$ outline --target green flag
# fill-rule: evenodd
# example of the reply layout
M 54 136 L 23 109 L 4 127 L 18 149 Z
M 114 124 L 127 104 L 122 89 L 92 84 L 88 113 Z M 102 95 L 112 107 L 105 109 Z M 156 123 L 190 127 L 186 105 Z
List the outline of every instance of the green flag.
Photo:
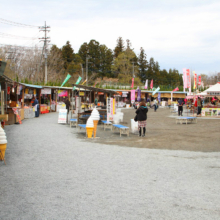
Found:
M 80 75 L 76 83 L 74 84 L 79 84 L 82 78 L 81 79 Z M 74 91 L 76 87 L 74 85 L 73 89 Z
M 61 87 L 68 81 L 71 76 L 72 75 L 68 74 L 65 79 L 61 86 Z

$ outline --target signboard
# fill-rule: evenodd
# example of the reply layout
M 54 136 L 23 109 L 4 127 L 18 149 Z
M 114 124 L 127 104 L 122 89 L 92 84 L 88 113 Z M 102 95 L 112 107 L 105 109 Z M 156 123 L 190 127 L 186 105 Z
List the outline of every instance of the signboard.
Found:
M 68 96 L 68 92 L 66 90 L 60 91 L 62 90 L 58 90 L 58 96 L 61 97 L 67 97 Z
M 43 88 L 45 89 L 41 89 L 41 94 L 51 94 L 51 89 L 49 88 Z
M 84 96 L 84 92 L 80 92 L 79 95 L 80 96 Z
M 128 92 L 122 92 L 122 97 L 127 97 Z
M 218 92 L 207 92 L 208 95 L 219 96 L 220 96 L 220 91 Z
M 58 123 L 66 123 L 67 117 L 67 109 L 60 109 L 59 112 L 58 119 Z
M 20 125 L 21 123 L 22 125 L 21 119 L 18 113 L 18 109 L 16 108 L 12 108 L 12 109 L 14 113 L 17 117 Z
M 107 100 L 107 121 L 113 121 L 113 98 L 108 97 Z

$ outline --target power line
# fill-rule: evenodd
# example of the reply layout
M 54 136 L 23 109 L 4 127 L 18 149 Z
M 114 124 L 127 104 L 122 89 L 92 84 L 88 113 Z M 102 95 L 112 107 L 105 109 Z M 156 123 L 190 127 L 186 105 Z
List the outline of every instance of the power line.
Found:
M 39 28 L 39 26 L 31 25 L 24 24 L 16 22 L 11 21 L 4 19 L 0 18 L 0 23 L 1 23 L 9 25 L 21 27 L 28 28 Z
M 19 39 L 17 38 L 22 39 L 29 39 L 36 40 L 37 38 L 32 37 L 28 37 L 13 35 L 9 34 L 0 32 L 0 37 L 10 38 L 14 38 Z

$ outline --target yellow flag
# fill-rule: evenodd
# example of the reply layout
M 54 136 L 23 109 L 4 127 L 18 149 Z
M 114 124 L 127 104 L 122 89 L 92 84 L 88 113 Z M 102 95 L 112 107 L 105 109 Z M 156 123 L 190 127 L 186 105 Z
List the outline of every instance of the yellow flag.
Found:
M 87 79 L 81 84 L 82 86 L 87 80 Z

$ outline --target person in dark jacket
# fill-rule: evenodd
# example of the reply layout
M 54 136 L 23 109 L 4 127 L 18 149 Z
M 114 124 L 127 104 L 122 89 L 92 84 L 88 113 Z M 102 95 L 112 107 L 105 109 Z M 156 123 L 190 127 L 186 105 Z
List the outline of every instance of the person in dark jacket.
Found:
M 33 106 L 35 107 L 35 117 L 39 117 L 39 103 L 37 99 L 37 97 L 36 96 L 33 102 L 32 105 Z
M 146 124 L 147 116 L 148 108 L 146 106 L 145 102 L 141 102 L 140 105 L 140 106 L 136 111 L 138 124 L 139 136 L 141 136 L 142 130 L 143 127 L 143 132 L 142 136 L 144 137 L 145 136 L 146 128 Z

